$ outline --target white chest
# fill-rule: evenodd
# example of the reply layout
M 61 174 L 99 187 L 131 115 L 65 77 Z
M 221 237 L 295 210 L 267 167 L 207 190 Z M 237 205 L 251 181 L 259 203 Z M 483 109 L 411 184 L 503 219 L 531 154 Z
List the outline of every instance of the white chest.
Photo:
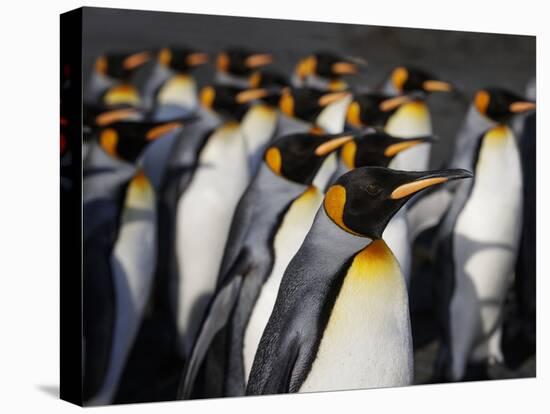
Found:
M 271 272 L 261 291 L 252 313 L 245 332 L 243 353 L 246 379 L 248 378 L 259 342 L 274 306 L 283 274 L 290 261 L 299 249 L 313 222 L 316 213 L 322 201 L 322 194 L 316 187 L 310 187 L 292 203 L 284 217 L 274 240 L 274 264 Z
M 166 82 L 164 84 L 160 89 L 157 98 L 159 104 L 166 105 L 176 105 L 188 108 L 192 108 L 196 106 L 197 100 L 197 95 L 196 84 L 192 77 L 184 75 L 175 75 Z
M 324 391 L 408 385 L 412 380 L 413 369 L 412 354 L 412 343 L 406 287 L 397 262 L 383 241 L 379 240 L 372 243 L 355 257 L 341 287 L 319 346 L 318 352 L 308 376 L 300 388 L 300 392 Z
M 241 127 L 246 144 L 248 154 L 253 155 L 270 140 L 274 133 L 277 122 L 277 112 L 274 110 L 264 105 L 256 105 L 247 112 L 241 124 Z
M 393 116 L 388 121 L 385 128 L 385 132 L 396 137 L 409 138 L 421 136 L 432 135 L 431 119 L 428 107 L 423 102 L 414 102 L 406 104 L 399 108 Z M 401 170 L 418 171 L 422 171 L 427 169 L 429 162 L 431 144 L 426 143 L 417 145 L 397 155 L 391 162 L 391 168 Z
M 353 97 L 350 96 L 328 105 L 319 115 L 316 120 L 316 124 L 325 130 L 329 133 L 338 133 L 342 132 L 345 124 L 345 119 L 348 107 Z

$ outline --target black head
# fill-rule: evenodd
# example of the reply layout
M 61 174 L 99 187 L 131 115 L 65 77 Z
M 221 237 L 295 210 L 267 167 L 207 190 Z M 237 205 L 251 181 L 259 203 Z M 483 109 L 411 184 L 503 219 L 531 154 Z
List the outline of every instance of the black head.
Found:
M 278 139 L 265 151 L 264 160 L 267 165 L 274 173 L 291 181 L 306 185 L 310 185 L 326 157 L 331 153 L 339 148 L 347 142 L 353 139 L 353 135 L 345 134 L 322 135 L 310 133 L 300 133 L 283 136 Z
M 327 191 L 323 204 L 326 213 L 334 223 L 344 230 L 352 234 L 373 239 L 380 239 L 388 222 L 403 205 L 415 194 L 423 189 L 452 180 L 472 177 L 471 173 L 462 169 L 421 172 L 412 172 L 398 171 L 380 167 L 361 167 L 344 174 Z
M 171 48 L 164 48 L 159 51 L 157 56 L 159 63 L 177 72 L 186 73 L 199 66 L 206 64 L 209 59 L 208 55 L 205 53 L 196 51 L 196 50 L 188 48 L 176 47 Z
M 424 136 L 412 138 L 400 138 L 392 136 L 380 130 L 372 130 L 357 136 L 352 140 L 344 144 L 341 150 L 341 156 L 342 160 L 347 167 L 351 169 L 368 166 L 372 166 L 387 167 L 393 158 L 399 153 L 422 143 L 433 142 L 436 138 L 433 136 Z
M 199 94 L 201 104 L 206 108 L 210 109 L 222 115 L 237 119 L 241 119 L 248 108 L 248 103 L 253 99 L 247 95 L 243 95 L 247 90 L 238 87 L 226 85 L 212 85 L 203 87 Z
M 413 95 L 403 95 L 394 97 L 377 93 L 356 94 L 353 101 L 349 106 L 346 119 L 349 124 L 357 128 L 368 126 L 375 127 L 383 127 L 393 113 L 403 105 L 421 99 L 420 97 Z
M 309 122 L 314 122 L 316 118 L 325 107 L 332 103 L 336 102 L 349 96 L 350 92 L 343 91 L 341 92 L 329 92 L 311 88 L 283 88 L 279 104 L 280 110 L 288 116 L 297 118 Z
M 239 48 L 235 48 L 226 50 L 218 54 L 216 66 L 219 71 L 238 76 L 248 76 L 254 71 L 273 62 L 273 58 L 270 54 L 257 52 Z
M 95 71 L 99 73 L 121 81 L 128 81 L 135 70 L 143 65 L 151 59 L 151 54 L 145 50 L 144 52 L 130 53 L 116 53 L 100 56 L 96 59 L 95 66 Z
M 265 69 L 260 69 L 251 76 L 250 81 L 250 86 L 253 88 L 279 88 L 290 87 L 291 85 L 290 79 L 284 74 L 276 71 Z
M 304 79 L 309 76 L 314 75 L 328 79 L 337 79 L 344 75 L 354 75 L 360 72 L 363 67 L 366 66 L 366 62 L 360 59 L 341 56 L 340 55 L 325 51 L 321 51 L 301 59 L 296 66 L 296 73 L 300 79 Z
M 147 146 L 154 141 L 183 126 L 181 122 L 170 122 L 166 123 L 154 122 L 138 122 L 120 121 L 112 124 L 107 127 L 100 130 L 97 135 L 99 143 L 103 150 L 113 157 L 133 163 L 137 160 Z
M 440 80 L 432 74 L 421 69 L 408 66 L 399 66 L 393 70 L 390 77 L 392 84 L 399 93 L 422 92 L 426 93 L 437 92 L 451 92 L 453 89 L 452 85 L 448 82 L 442 81 Z
M 486 117 L 498 123 L 503 123 L 507 121 L 516 114 L 522 113 L 536 109 L 535 103 L 528 101 L 509 91 L 499 88 L 495 88 L 491 87 L 480 90 L 475 94 L 474 101 L 474 105 L 479 112 Z

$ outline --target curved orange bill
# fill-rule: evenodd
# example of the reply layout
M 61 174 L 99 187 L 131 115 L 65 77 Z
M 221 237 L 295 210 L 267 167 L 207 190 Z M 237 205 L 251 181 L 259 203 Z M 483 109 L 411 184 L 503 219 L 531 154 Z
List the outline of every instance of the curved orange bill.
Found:
M 345 135 L 347 136 L 342 136 L 334 138 L 320 145 L 316 148 L 315 153 L 318 156 L 324 156 L 334 151 L 349 141 L 353 140 L 354 136 L 352 135 Z
M 135 119 L 138 114 L 138 110 L 131 108 L 126 108 L 124 109 L 120 109 L 104 112 L 96 116 L 95 121 L 96 125 L 101 126 L 105 126 L 118 121 L 131 119 Z
M 131 70 L 134 69 L 148 61 L 151 57 L 150 53 L 148 52 L 139 52 L 141 53 L 136 53 L 129 56 L 124 59 L 122 67 L 127 70 Z
M 253 54 L 246 58 L 245 62 L 245 66 L 249 68 L 256 68 L 270 64 L 273 62 L 273 58 L 271 54 Z
M 197 66 L 205 64 L 209 61 L 209 56 L 205 53 L 195 52 L 197 53 L 193 53 L 189 54 L 186 58 L 186 61 L 187 65 L 192 66 Z
M 453 90 L 453 88 L 451 84 L 447 82 L 436 80 L 428 80 L 423 82 L 423 88 L 425 91 L 432 92 L 449 92 Z
M 525 112 L 536 109 L 536 104 L 532 102 L 524 101 L 517 101 L 510 104 L 509 108 L 510 112 L 516 113 L 520 113 Z
M 448 170 L 444 170 L 432 172 L 427 172 L 420 177 L 412 181 L 399 186 L 392 191 L 390 198 L 396 200 L 412 195 L 426 188 L 452 180 L 467 178 L 471 178 L 473 176 L 471 172 L 461 169 L 452 169 Z
M 323 107 L 335 102 L 336 102 L 347 97 L 351 95 L 351 93 L 349 92 L 331 92 L 333 93 L 328 93 L 321 96 L 318 101 L 319 106 Z
M 379 104 L 379 108 L 382 112 L 386 112 L 391 111 L 407 103 L 412 102 L 412 98 L 408 96 L 404 95 L 402 96 L 398 96 L 391 98 L 389 98 L 383 101 Z
M 354 74 L 358 73 L 359 70 L 357 65 L 353 63 L 347 62 L 337 62 L 333 64 L 332 63 L 331 69 L 334 74 L 339 75 Z
M 426 143 L 428 141 L 421 139 L 410 139 L 412 140 L 407 140 L 402 142 L 396 143 L 389 146 L 385 149 L 384 154 L 385 156 L 390 157 L 394 156 L 399 153 L 407 149 L 422 143 Z
M 243 104 L 259 99 L 263 98 L 267 96 L 269 92 L 263 88 L 257 89 L 251 89 L 240 92 L 236 95 L 235 100 L 238 104 Z
M 179 122 L 170 122 L 151 128 L 146 134 L 146 139 L 149 140 L 154 140 L 167 133 L 173 130 L 182 126 L 183 126 L 183 124 Z

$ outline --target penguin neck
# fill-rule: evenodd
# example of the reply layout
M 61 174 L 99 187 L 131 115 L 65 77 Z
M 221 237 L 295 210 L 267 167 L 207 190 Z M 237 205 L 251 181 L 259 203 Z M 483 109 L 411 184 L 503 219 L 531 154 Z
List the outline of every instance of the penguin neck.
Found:
M 428 107 L 424 101 L 415 101 L 403 105 L 387 120 L 384 130 L 388 134 L 404 138 L 409 138 L 426 135 L 430 135 L 432 132 L 431 119 Z
M 347 110 L 352 100 L 352 96 L 350 96 L 328 105 L 320 113 L 315 120 L 315 124 L 319 126 L 329 133 L 339 133 L 343 131 L 346 118 Z
M 215 77 L 215 83 L 218 83 L 222 85 L 232 86 L 240 88 L 251 88 L 250 80 L 246 77 L 237 76 L 226 72 L 217 71 Z
M 294 117 L 290 117 L 283 113 L 279 112 L 279 114 L 276 132 L 277 137 L 289 134 L 306 132 L 310 130 L 312 126 L 312 124 L 308 122 Z
M 306 242 L 316 250 L 318 254 L 329 254 L 333 257 L 340 257 L 345 261 L 355 253 L 367 247 L 373 240 L 372 238 L 357 236 L 345 231 L 334 223 L 327 215 L 322 204 L 318 211 L 310 231 L 306 238 Z
M 289 180 L 276 174 L 263 162 L 258 172 L 250 185 L 251 191 L 258 191 L 258 193 L 265 193 L 267 197 L 274 194 L 291 194 L 293 199 L 308 189 L 308 185 Z
M 187 108 L 194 108 L 197 104 L 197 87 L 194 79 L 191 75 L 182 73 L 175 73 L 172 77 L 167 80 L 161 87 L 158 94 L 157 100 L 160 105 L 175 105 Z

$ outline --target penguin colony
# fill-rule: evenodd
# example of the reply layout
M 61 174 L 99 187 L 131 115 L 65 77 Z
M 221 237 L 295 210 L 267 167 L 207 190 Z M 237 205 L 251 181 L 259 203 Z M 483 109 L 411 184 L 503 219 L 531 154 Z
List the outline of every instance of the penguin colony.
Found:
M 436 170 L 429 170 L 430 149 L 444 138 L 434 136 L 428 100 L 431 93 L 454 95 L 461 92 L 451 83 L 416 67 L 396 66 L 378 88 L 349 87 L 348 80 L 368 69 L 365 59 L 321 51 L 299 59 L 292 74 L 276 72 L 272 54 L 238 48 L 221 51 L 215 56 L 182 46 L 99 56 L 85 90 L 83 157 L 83 205 L 84 395 L 87 406 L 113 403 L 401 386 L 415 383 L 414 354 L 417 340 L 409 303 L 414 298 L 413 251 L 420 242 L 431 251 L 433 318 L 437 323 L 438 354 L 433 367 L 433 382 L 491 378 L 491 368 L 515 360 L 505 356 L 507 336 L 527 344 L 526 356 L 533 354 L 534 339 L 527 328 L 510 335 L 504 307 L 512 292 L 521 316 L 520 327 L 533 327 L 534 316 L 533 213 L 533 176 L 530 162 L 535 147 L 534 96 L 522 98 L 502 88 L 488 87 L 476 92 L 456 138 L 451 158 Z M 215 65 L 215 76 L 208 84 L 200 86 L 193 75 L 207 65 Z

